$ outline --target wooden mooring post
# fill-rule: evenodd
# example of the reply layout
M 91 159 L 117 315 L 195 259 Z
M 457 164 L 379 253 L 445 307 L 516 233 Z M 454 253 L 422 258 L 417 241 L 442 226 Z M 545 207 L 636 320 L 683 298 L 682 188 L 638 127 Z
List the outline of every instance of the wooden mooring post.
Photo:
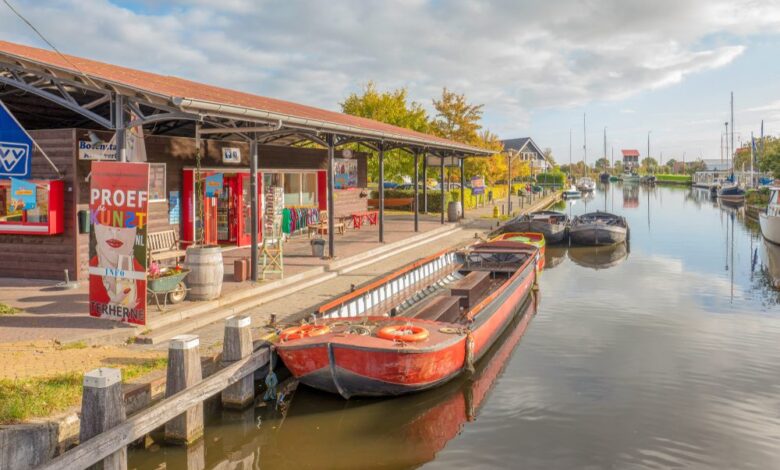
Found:
M 166 386 L 166 398 L 193 386 L 202 381 L 202 372 L 199 351 L 199 337 L 195 335 L 180 335 L 171 339 L 168 352 L 168 360 Z M 169 442 L 188 445 L 203 436 L 203 427 L 204 415 L 202 402 L 199 402 L 185 412 L 168 422 L 165 426 L 165 439 Z
M 112 368 L 98 368 L 85 373 L 83 380 L 82 411 L 80 421 L 80 431 L 79 436 L 80 442 L 84 442 L 118 425 L 126 420 L 126 415 L 120 370 Z M 127 466 L 127 448 L 123 446 L 90 468 L 105 470 L 125 470 Z
M 226 319 L 225 324 L 222 359 L 223 366 L 250 356 L 253 348 L 251 330 L 251 318 L 247 316 L 232 316 Z M 242 409 L 254 403 L 254 374 L 250 374 L 224 390 L 221 395 L 222 405 L 227 408 Z

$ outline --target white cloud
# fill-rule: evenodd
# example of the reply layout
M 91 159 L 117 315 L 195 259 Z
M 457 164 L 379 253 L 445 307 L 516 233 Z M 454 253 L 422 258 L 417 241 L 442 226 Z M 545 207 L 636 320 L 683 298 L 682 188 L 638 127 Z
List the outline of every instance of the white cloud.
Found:
M 515 128 L 527 122 L 531 109 L 577 106 L 595 100 L 618 100 L 646 90 L 678 83 L 691 74 L 724 66 L 744 52 L 740 36 L 780 31 L 780 6 L 777 2 L 678 0 L 595 0 L 585 3 L 575 0 L 548 2 L 497 0 L 489 2 L 408 0 L 401 2 L 350 0 L 332 2 L 267 0 L 177 1 L 161 6 L 155 2 L 142 2 L 135 12 L 103 0 L 18 1 L 18 8 L 65 52 L 333 109 L 349 93 L 371 79 L 383 87 L 409 86 L 411 96 L 427 106 L 444 86 L 465 93 L 471 100 L 486 104 L 486 111 L 500 127 Z M 4 11 L 0 18 L 4 40 L 41 44 L 19 20 Z

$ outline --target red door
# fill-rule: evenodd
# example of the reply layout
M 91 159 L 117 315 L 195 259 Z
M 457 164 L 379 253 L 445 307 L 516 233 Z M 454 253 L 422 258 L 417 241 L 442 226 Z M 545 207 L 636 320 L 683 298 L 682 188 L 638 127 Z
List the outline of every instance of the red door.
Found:
M 251 244 L 251 208 L 250 185 L 249 174 L 245 173 L 237 176 L 236 206 L 241 208 L 237 212 L 237 223 L 238 245 L 243 246 Z M 258 172 L 258 241 L 262 240 L 262 176 Z

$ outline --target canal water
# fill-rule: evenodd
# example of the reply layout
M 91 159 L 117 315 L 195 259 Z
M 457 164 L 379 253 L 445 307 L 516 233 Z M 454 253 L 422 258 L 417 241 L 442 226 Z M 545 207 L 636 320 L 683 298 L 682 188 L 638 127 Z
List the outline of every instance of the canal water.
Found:
M 741 209 L 720 205 L 695 188 L 646 187 L 617 184 L 599 187 L 592 197 L 560 205 L 559 209 L 573 215 L 603 209 L 626 216 L 630 225 L 630 244 L 607 248 L 547 248 L 547 266 L 540 280 L 540 296 L 513 324 L 472 376 L 425 393 L 387 400 L 347 400 L 299 387 L 286 409 L 259 408 L 242 413 L 210 411 L 204 441 L 190 449 L 160 446 L 130 452 L 129 468 L 265 468 L 533 468 L 556 469 L 589 468 L 780 468 L 780 295 L 773 285 L 780 281 L 780 247 L 767 244 Z

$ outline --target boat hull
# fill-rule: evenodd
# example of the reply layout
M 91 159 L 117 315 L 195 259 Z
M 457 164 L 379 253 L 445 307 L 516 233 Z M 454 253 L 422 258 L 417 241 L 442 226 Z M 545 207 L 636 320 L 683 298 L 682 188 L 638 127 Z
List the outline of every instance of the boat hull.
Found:
M 776 244 L 780 244 L 780 217 L 772 217 L 763 212 L 759 214 L 759 222 L 762 235 L 769 241 Z
M 627 231 L 624 227 L 586 225 L 579 227 L 571 227 L 569 231 L 570 240 L 573 244 L 595 246 L 602 246 L 611 245 L 624 242 L 627 237 Z
M 541 233 L 544 235 L 546 243 L 555 244 L 563 242 L 566 236 L 566 224 L 564 223 L 557 224 L 541 221 L 531 221 L 529 230 L 528 231 Z
M 470 327 L 470 335 L 465 334 L 462 325 L 412 319 L 407 321 L 426 326 L 434 334 L 440 334 L 441 327 L 451 327 L 458 332 L 450 334 L 451 339 L 428 346 L 399 347 L 390 341 L 384 341 L 386 346 L 377 347 L 377 338 L 338 335 L 326 336 L 290 343 L 277 344 L 277 352 L 289 370 L 301 383 L 320 390 L 338 394 L 347 399 L 356 396 L 376 397 L 401 395 L 425 390 L 444 384 L 459 375 L 485 354 L 515 316 L 529 295 L 536 276 L 536 259 L 531 259 L 499 289 L 475 307 L 476 314 Z M 404 317 L 368 317 L 369 321 L 385 322 L 397 325 Z

